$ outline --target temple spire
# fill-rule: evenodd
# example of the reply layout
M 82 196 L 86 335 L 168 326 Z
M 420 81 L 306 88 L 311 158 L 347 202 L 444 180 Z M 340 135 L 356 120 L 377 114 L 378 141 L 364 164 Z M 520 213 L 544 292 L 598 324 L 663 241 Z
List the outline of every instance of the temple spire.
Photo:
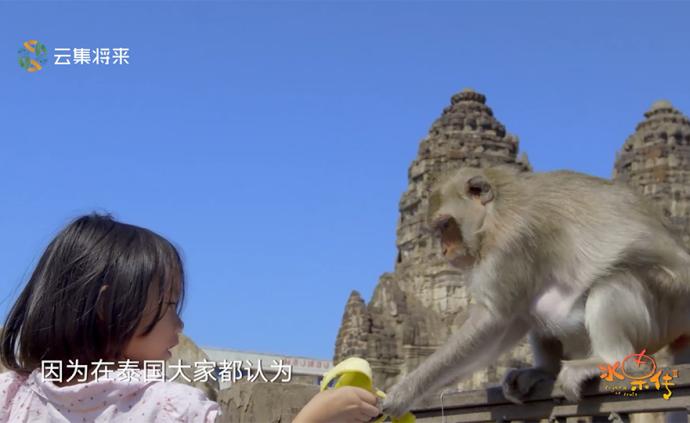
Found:
M 690 249 L 690 120 L 666 100 L 660 100 L 653 103 L 648 111 L 644 113 L 645 119 L 638 124 L 634 133 L 628 137 L 616 158 L 613 175 L 614 180 L 625 182 L 641 193 L 651 198 L 660 205 L 672 224 L 681 235 L 686 248 Z

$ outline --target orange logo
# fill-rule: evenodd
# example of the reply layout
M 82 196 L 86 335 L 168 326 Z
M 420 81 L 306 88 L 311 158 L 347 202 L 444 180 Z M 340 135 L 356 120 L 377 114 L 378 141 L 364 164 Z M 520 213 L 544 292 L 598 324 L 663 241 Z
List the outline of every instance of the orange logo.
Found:
M 678 377 L 677 370 L 666 369 L 658 370 L 655 361 L 652 357 L 645 355 L 646 349 L 638 353 L 634 353 L 625 357 L 622 363 L 617 361 L 612 365 L 600 365 L 599 368 L 602 372 L 600 377 L 608 382 L 623 381 L 630 379 L 629 386 L 621 385 L 607 386 L 607 390 L 616 392 L 618 394 L 622 391 L 630 391 L 623 394 L 626 396 L 637 396 L 637 391 L 648 389 L 652 384 L 658 391 L 663 386 L 666 390 L 662 397 L 666 400 L 670 398 L 672 394 L 670 387 L 676 385 L 670 381 Z M 642 373 L 627 374 L 625 370 L 626 364 L 630 359 L 634 359 L 634 362 Z M 627 369 L 634 369 L 634 366 L 628 365 Z

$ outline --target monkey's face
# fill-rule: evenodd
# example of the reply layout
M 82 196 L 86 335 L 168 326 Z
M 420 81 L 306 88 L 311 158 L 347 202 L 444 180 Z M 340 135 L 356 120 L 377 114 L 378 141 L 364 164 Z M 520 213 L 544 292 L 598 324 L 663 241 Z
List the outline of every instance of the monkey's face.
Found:
M 440 238 L 442 254 L 451 265 L 461 268 L 471 266 L 476 262 L 481 245 L 479 230 L 483 224 L 487 209 L 487 205 L 493 198 L 491 187 L 483 176 L 475 169 L 463 169 L 431 193 L 429 201 L 428 224 L 436 237 Z

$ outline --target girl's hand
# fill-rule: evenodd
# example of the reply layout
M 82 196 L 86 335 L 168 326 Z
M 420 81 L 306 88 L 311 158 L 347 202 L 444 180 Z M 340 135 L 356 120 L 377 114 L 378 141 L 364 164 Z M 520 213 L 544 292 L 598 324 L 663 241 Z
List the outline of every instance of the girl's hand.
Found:
M 380 414 L 377 404 L 377 397 L 372 393 L 360 388 L 346 386 L 340 388 L 327 390 L 319 393 L 313 397 L 294 419 L 292 423 L 356 423 L 367 422 Z

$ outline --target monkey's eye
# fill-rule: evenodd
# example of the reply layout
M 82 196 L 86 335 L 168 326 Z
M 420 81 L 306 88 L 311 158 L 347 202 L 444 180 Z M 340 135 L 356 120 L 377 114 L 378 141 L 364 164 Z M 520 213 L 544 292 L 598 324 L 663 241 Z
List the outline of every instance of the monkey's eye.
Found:
M 470 187 L 468 190 L 469 194 L 473 197 L 477 197 L 481 196 L 482 192 L 482 188 L 480 187 Z

